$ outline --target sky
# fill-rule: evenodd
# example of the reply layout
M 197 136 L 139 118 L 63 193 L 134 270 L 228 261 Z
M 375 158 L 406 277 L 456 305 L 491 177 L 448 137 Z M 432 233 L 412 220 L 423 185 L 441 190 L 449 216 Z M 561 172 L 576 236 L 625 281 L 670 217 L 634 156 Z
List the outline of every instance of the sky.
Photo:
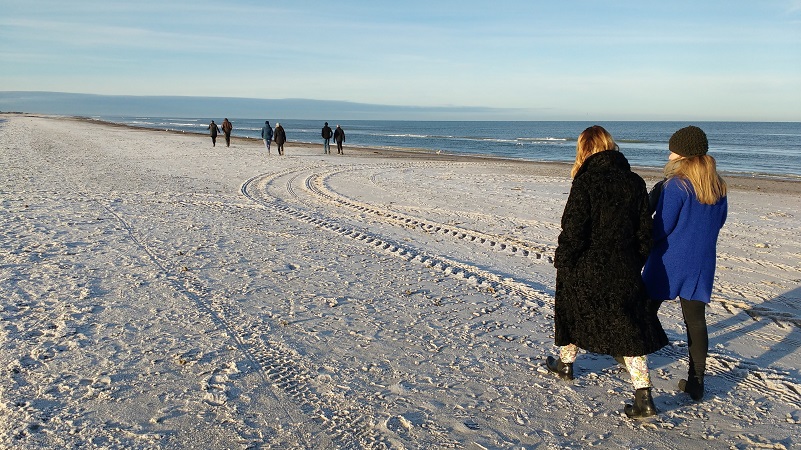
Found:
M 440 0 L 368 1 L 171 0 L 0 0 L 0 91 L 48 91 L 113 95 L 242 97 L 264 99 L 296 98 L 404 106 L 486 108 L 520 120 L 716 120 L 801 121 L 801 0 L 661 1 L 465 1 Z

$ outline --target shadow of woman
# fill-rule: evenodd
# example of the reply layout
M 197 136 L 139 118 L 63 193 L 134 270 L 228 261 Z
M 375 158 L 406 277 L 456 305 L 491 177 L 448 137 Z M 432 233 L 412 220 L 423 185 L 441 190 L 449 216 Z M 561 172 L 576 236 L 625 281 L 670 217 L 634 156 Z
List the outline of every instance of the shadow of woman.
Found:
M 707 311 L 707 322 L 709 333 L 709 346 L 705 382 L 705 403 L 718 395 L 738 391 L 748 391 L 757 397 L 773 402 L 783 402 L 795 408 L 801 403 L 801 374 L 797 363 L 801 363 L 801 353 L 791 360 L 790 368 L 776 363 L 799 351 L 801 347 L 801 286 L 754 306 L 750 306 L 740 302 L 713 298 Z M 686 333 L 679 337 L 669 331 L 668 336 L 674 343 L 653 354 L 651 368 L 673 365 L 680 359 L 684 371 L 687 367 L 687 354 Z M 660 310 L 660 319 L 665 323 L 666 316 L 674 317 L 675 309 L 682 320 L 678 302 L 665 301 Z M 677 402 L 666 402 L 661 409 L 665 411 L 682 406 L 693 403 L 689 396 L 676 390 Z M 717 320 L 724 311 L 730 314 L 722 320 Z

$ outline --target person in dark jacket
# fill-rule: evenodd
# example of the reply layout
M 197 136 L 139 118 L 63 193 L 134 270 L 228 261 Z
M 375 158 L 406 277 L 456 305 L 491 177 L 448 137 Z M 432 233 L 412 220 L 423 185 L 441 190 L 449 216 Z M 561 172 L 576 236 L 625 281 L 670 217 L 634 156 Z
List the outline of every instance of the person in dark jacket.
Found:
M 573 367 L 579 348 L 595 353 L 611 355 L 629 371 L 635 390 L 634 404 L 625 406 L 624 411 L 629 418 L 651 417 L 657 413 L 651 394 L 651 384 L 646 355 L 666 346 L 668 340 L 654 310 L 648 307 L 648 298 L 641 276 L 641 271 L 650 250 L 652 221 L 649 209 L 648 193 L 643 179 L 631 171 L 629 163 L 607 131 L 598 125 L 583 130 L 577 141 L 576 159 L 572 171 L 573 181 L 563 214 L 553 265 L 557 268 L 555 299 L 555 344 L 560 347 L 560 358 L 549 356 L 546 361 L 547 368 L 564 379 L 573 379 Z
M 332 129 L 329 127 L 328 122 L 325 122 L 323 129 L 322 127 L 321 135 L 324 140 L 324 154 L 330 154 L 330 140 L 332 136 Z
M 218 126 L 213 119 L 209 125 L 208 125 L 207 129 L 210 130 L 210 135 L 212 140 L 213 146 L 217 147 L 216 146 L 216 139 L 219 131 L 220 131 Z
M 699 127 L 689 126 L 676 131 L 669 140 L 669 160 L 665 167 L 665 179 L 652 190 L 655 211 L 653 235 L 654 243 L 643 272 L 644 283 L 657 311 L 663 300 L 679 298 L 687 333 L 689 360 L 687 378 L 679 380 L 678 387 L 696 401 L 702 400 L 704 395 L 704 378 L 708 346 L 708 334 L 705 313 L 706 305 L 710 302 L 715 272 L 717 239 L 727 217 L 728 208 L 726 183 L 717 172 L 715 159 L 707 154 L 709 146 L 706 134 Z
M 232 132 L 233 127 L 231 122 L 226 118 L 225 118 L 222 124 L 222 131 L 224 134 L 226 143 L 226 147 L 230 147 L 231 132 Z
M 270 125 L 269 121 L 265 121 L 265 123 L 261 130 L 261 136 L 265 145 L 265 146 L 268 151 L 268 155 L 271 154 L 270 149 L 270 144 L 273 138 L 273 130 Z
M 277 122 L 275 129 L 274 135 L 274 139 L 277 145 L 279 155 L 284 155 L 284 145 L 286 141 L 286 136 L 284 128 Z
M 333 136 L 337 146 L 338 154 L 344 155 L 343 147 L 343 143 L 345 140 L 345 134 L 340 125 L 336 125 L 336 129 L 334 131 Z

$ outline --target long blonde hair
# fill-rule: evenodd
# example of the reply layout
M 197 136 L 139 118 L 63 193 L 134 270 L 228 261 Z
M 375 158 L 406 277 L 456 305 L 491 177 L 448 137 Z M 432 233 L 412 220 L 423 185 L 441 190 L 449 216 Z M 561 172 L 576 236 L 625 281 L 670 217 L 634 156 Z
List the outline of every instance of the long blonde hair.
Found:
M 664 174 L 666 178 L 676 177 L 686 189 L 686 181 L 690 182 L 700 203 L 712 205 L 716 203 L 723 197 L 727 196 L 727 187 L 726 183 L 718 173 L 716 169 L 716 161 L 711 155 L 700 155 L 688 158 L 683 157 L 668 161 L 664 169 Z
M 579 136 L 577 140 L 576 153 L 576 159 L 571 171 L 571 177 L 575 177 L 580 168 L 586 159 L 593 154 L 609 150 L 619 150 L 618 146 L 613 139 L 610 133 L 608 133 L 602 126 L 595 125 L 585 129 Z

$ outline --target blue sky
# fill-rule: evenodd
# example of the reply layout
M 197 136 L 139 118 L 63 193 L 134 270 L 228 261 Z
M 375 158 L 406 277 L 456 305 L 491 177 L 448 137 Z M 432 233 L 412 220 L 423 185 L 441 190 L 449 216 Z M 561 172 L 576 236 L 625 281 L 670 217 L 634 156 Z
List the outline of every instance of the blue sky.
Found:
M 394 105 L 498 108 L 508 118 L 539 120 L 756 120 L 801 121 L 801 0 L 665 1 L 378 1 L 233 1 L 0 0 L 0 91 L 50 91 L 122 95 L 160 95 L 318 99 Z

